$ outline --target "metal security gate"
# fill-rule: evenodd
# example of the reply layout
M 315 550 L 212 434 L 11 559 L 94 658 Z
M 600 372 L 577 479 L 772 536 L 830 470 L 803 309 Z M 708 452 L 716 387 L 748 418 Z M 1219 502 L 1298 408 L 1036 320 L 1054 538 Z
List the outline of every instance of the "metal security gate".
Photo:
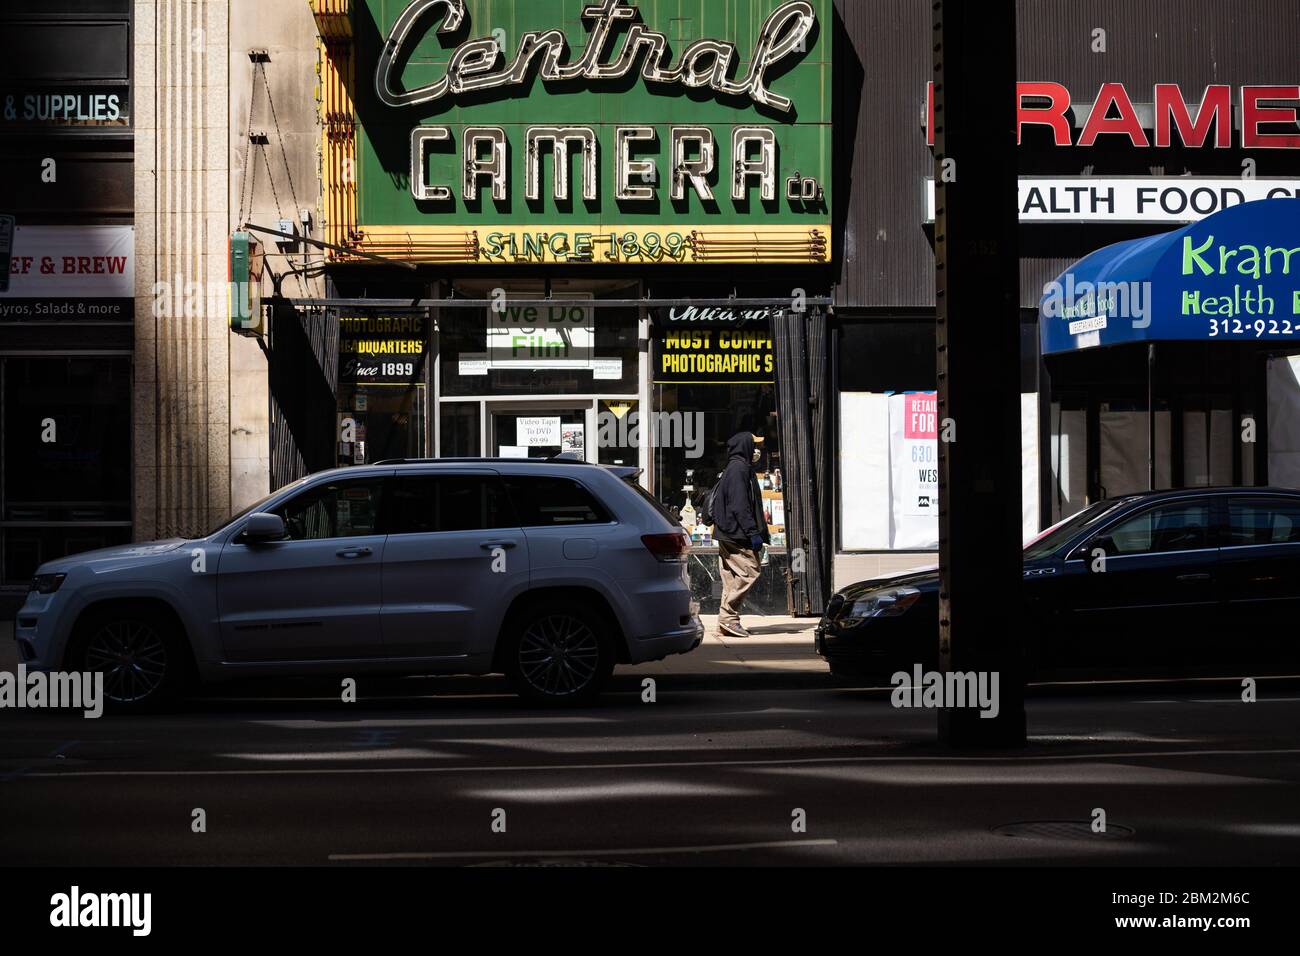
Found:
M 820 614 L 829 599 L 830 555 L 827 546 L 830 525 L 828 509 L 833 496 L 829 478 L 827 429 L 829 425 L 829 406 L 825 318 L 819 308 L 808 312 L 783 311 L 773 318 L 772 327 L 775 356 L 778 410 L 785 464 L 785 502 L 791 581 L 790 614 Z
M 336 312 L 327 311 L 322 315 L 305 315 L 284 301 L 276 303 L 271 327 L 269 357 L 270 425 L 270 485 L 274 489 L 313 472 L 332 467 L 336 464 L 337 445 L 336 398 L 338 379 L 338 321 Z

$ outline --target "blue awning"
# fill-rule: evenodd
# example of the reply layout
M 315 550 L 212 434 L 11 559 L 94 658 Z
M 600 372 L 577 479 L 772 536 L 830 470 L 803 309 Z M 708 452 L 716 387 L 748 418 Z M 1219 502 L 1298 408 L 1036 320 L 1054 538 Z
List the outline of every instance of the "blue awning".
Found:
M 1039 305 L 1040 340 L 1044 354 L 1152 340 L 1291 341 L 1300 346 L 1300 198 L 1263 200 L 1237 205 L 1172 232 L 1107 246 L 1078 261 L 1047 287 Z

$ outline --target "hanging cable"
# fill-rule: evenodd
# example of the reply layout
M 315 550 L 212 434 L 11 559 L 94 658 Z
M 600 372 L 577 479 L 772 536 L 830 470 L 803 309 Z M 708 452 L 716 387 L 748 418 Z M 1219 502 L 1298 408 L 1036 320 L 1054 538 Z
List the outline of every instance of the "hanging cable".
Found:
M 255 179 L 256 165 L 252 158 L 252 139 L 253 117 L 257 87 L 253 86 L 250 90 L 250 98 L 248 112 L 248 120 L 245 141 L 245 158 L 241 189 L 239 212 L 236 222 L 243 223 L 246 219 L 245 206 L 246 198 L 249 203 L 248 211 L 251 215 L 251 204 L 250 179 Z
M 259 62 L 257 67 L 261 75 L 273 124 L 280 146 L 291 196 L 296 210 L 298 203 L 293 183 L 292 171 L 288 160 L 284 137 L 280 127 L 274 105 L 271 91 L 263 63 Z

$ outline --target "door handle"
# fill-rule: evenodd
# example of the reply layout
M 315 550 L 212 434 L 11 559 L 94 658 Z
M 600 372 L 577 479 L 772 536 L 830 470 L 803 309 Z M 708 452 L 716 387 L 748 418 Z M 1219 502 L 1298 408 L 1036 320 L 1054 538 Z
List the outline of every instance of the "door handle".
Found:
M 501 541 L 497 542 L 484 542 L 480 543 L 480 547 L 484 549 L 494 549 L 498 548 L 505 549 L 512 549 L 516 547 L 517 543 L 513 541 Z
M 1207 581 L 1213 576 L 1209 573 L 1190 573 L 1176 576 L 1176 580 L 1180 582 Z
M 370 547 L 355 547 L 353 548 L 346 548 L 336 551 L 336 555 L 343 558 L 351 558 L 369 556 L 372 552 Z

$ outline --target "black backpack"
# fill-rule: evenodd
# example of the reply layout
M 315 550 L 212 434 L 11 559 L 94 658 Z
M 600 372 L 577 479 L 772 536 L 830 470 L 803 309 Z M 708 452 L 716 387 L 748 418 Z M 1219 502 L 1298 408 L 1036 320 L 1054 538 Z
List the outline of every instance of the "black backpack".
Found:
M 714 484 L 704 497 L 697 511 L 697 521 L 706 526 L 712 526 L 716 524 L 716 513 L 718 501 L 719 490 L 721 486 L 721 472 Z

